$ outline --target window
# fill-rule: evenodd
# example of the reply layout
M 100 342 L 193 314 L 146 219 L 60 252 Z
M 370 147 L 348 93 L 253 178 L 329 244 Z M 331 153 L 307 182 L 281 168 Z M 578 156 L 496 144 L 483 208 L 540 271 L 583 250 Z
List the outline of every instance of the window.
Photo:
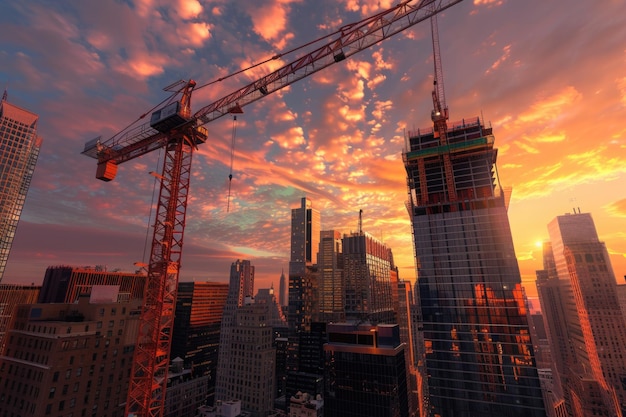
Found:
M 57 388 L 53 387 L 50 390 L 49 395 L 49 399 L 55 398 L 54 397 L 55 393 L 56 389 Z

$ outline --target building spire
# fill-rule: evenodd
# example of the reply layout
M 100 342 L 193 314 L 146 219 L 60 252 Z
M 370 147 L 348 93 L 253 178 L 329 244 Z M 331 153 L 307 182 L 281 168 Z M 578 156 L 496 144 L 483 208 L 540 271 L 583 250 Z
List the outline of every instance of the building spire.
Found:
M 7 101 L 8 95 L 6 87 L 5 88 L 2 96 L 2 100 L 3 102 Z

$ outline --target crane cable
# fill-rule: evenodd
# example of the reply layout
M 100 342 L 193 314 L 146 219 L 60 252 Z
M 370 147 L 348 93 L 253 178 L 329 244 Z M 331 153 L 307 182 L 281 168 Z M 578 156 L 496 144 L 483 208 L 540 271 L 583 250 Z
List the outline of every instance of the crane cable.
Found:
M 231 149 L 230 168 L 229 177 L 228 175 L 229 181 L 228 189 L 227 206 L 227 213 L 229 212 L 232 178 L 235 148 L 236 132 L 237 116 L 233 115 L 232 135 L 231 142 Z

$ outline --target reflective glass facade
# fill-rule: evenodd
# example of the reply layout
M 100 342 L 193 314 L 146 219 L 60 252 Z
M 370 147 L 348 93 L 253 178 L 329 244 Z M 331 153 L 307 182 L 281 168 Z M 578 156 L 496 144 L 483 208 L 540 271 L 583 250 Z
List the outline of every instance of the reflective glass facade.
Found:
M 530 336 L 519 270 L 514 250 L 507 213 L 507 201 L 497 181 L 495 167 L 497 152 L 491 130 L 477 118 L 449 125 L 447 137 L 443 140 L 431 129 L 409 134 L 406 151 L 403 155 L 408 178 L 409 198 L 408 207 L 413 229 L 418 277 L 417 292 L 421 309 L 421 321 L 416 327 L 423 333 L 424 349 L 417 357 L 425 360 L 425 374 L 428 384 L 427 406 L 431 416 L 462 417 L 515 416 L 546 416 Z
M 343 252 L 343 261 L 345 289 L 345 313 L 347 319 L 368 320 L 380 323 L 392 323 L 396 322 L 392 291 L 392 285 L 397 285 L 397 273 L 394 263 L 391 249 L 381 242 L 366 233 L 361 232 L 343 236 L 342 240 Z
M 42 140 L 37 136 L 37 124 L 38 116 L 11 104 L 6 102 L 6 92 L 0 104 L 0 282 L 3 275 L 17 226 L 31 181 Z
M 324 416 L 329 417 L 409 417 L 409 408 L 405 358 L 404 350 L 406 346 L 400 342 L 400 331 L 398 325 L 357 325 L 346 323 L 328 324 L 328 342 L 324 347 L 326 361 L 325 370 L 325 405 Z

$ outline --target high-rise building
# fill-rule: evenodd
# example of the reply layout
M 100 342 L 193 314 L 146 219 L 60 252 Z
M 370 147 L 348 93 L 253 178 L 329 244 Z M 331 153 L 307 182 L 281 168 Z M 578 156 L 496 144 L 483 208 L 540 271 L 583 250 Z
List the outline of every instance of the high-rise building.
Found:
M 431 128 L 409 133 L 403 157 L 407 174 L 409 197 L 407 205 L 412 225 L 418 278 L 417 283 L 418 302 L 421 309 L 421 322 L 416 326 L 423 335 L 425 350 L 425 374 L 428 384 L 428 406 L 430 415 L 462 417 L 479 416 L 546 416 L 529 331 L 526 307 L 507 212 L 508 201 L 499 183 L 495 166 L 497 153 L 491 128 L 476 118 L 448 124 L 446 132 Z
M 75 303 L 33 304 L 23 304 L 19 306 L 13 324 L 6 334 L 7 342 L 4 352 L 0 359 L 0 415 L 67 417 L 67 416 L 122 417 L 127 396 L 128 385 L 141 309 L 141 300 L 118 302 L 111 299 L 105 303 L 93 303 L 93 297 L 82 297 Z
M 76 301 L 80 295 L 90 295 L 94 286 L 112 286 L 117 288 L 119 300 L 142 299 L 146 280 L 146 274 L 138 271 L 133 273 L 116 271 L 108 271 L 104 266 L 88 267 L 56 266 L 50 266 L 46 270 L 38 302 L 43 303 L 70 303 Z
M 404 345 L 400 340 L 399 325 L 357 325 L 346 323 L 328 325 L 328 342 L 324 347 L 326 359 L 325 376 L 324 415 L 328 417 L 409 417 L 409 409 Z
M 41 286 L 30 285 L 0 284 L 0 351 L 1 353 L 4 343 L 4 335 L 13 318 L 16 307 L 20 304 L 31 304 L 37 302 Z
M 7 94 L 5 90 L 0 103 L 0 283 L 3 276 L 12 244 L 31 181 L 39 153 L 42 140 L 37 134 L 37 115 L 7 102 Z
M 390 324 L 398 322 L 394 308 L 393 287 L 397 287 L 398 279 L 397 269 L 394 263 L 391 249 L 384 244 L 368 234 L 360 231 L 343 237 L 342 241 L 343 253 L 343 266 L 345 297 L 345 312 L 346 318 L 351 319 Z
M 259 289 L 255 297 L 255 303 L 263 303 L 268 305 L 268 313 L 267 324 L 277 331 L 279 333 L 287 329 L 287 321 L 283 311 L 278 303 L 275 295 L 273 286 L 268 289 Z
M 299 391 L 315 396 L 323 391 L 323 376 L 319 371 L 319 366 L 313 359 L 313 352 L 317 352 L 320 348 L 318 344 L 323 337 L 314 324 L 319 311 L 318 290 L 317 253 L 319 246 L 321 223 L 320 213 L 313 206 L 312 202 L 306 198 L 302 198 L 300 206 L 291 210 L 291 254 L 289 266 L 288 322 L 289 328 L 286 364 L 287 368 L 286 387 L 286 407 L 288 407 L 290 398 Z
M 267 321 L 270 306 L 266 303 L 256 303 L 249 299 L 249 303 L 240 307 L 235 311 L 233 324 L 230 330 L 230 344 L 222 347 L 228 350 L 229 361 L 225 364 L 229 372 L 224 376 L 220 376 L 218 395 L 218 400 L 241 400 L 242 409 L 250 413 L 251 417 L 265 417 L 271 414 L 274 407 L 275 383 L 275 361 L 276 351 L 273 345 L 273 332 Z
M 253 296 L 254 286 L 254 275 L 255 269 L 249 260 L 236 260 L 231 266 L 227 298 L 223 313 L 220 331 L 220 336 L 215 391 L 215 400 L 228 401 L 238 399 L 229 397 L 230 393 L 227 383 L 231 375 L 233 361 L 232 356 L 233 355 L 232 344 L 233 330 L 236 325 L 235 316 L 238 310 L 246 304 L 246 300 L 251 300 Z
M 559 347 L 562 359 L 556 358 L 566 366 L 564 388 L 568 392 L 571 409 L 575 415 L 587 415 L 608 409 L 609 416 L 626 414 L 626 322 L 622 313 L 617 291 L 617 284 L 605 244 L 600 241 L 591 215 L 579 212 L 556 217 L 548 226 L 556 281 L 566 290 L 559 292 L 560 298 L 553 303 L 560 302 L 565 320 L 566 336 L 571 347 L 569 351 Z M 589 384 L 595 384 L 599 398 L 587 396 Z M 582 383 L 581 375 L 589 382 Z M 545 302 L 549 314 L 553 312 Z M 573 374 L 572 370 L 576 370 L 578 374 Z
M 179 282 L 178 286 L 175 315 L 170 358 L 182 358 L 184 368 L 191 371 L 193 377 L 208 376 L 207 383 L 207 405 L 213 405 L 215 393 L 215 380 L 217 369 L 221 324 L 229 287 L 228 283 L 210 282 Z
M 320 231 L 320 237 L 319 250 L 317 255 L 319 303 L 319 309 L 320 319 L 327 322 L 334 321 L 343 321 L 345 318 L 345 293 L 343 263 L 343 255 L 341 234 L 338 230 Z
M 315 256 L 319 246 L 319 242 L 321 222 L 319 211 L 313 208 L 312 203 L 308 198 L 304 197 L 301 200 L 301 206 L 297 208 L 292 209 L 291 214 L 291 253 L 290 262 L 294 263 L 311 264 L 316 263 Z
M 317 278 L 313 270 L 313 265 L 317 262 L 316 255 L 319 245 L 321 220 L 319 211 L 313 208 L 312 203 L 308 198 L 302 198 L 300 207 L 291 210 L 291 254 L 289 266 L 289 294 L 288 317 L 289 327 L 297 333 L 308 329 L 313 318 L 314 311 L 317 306 Z

